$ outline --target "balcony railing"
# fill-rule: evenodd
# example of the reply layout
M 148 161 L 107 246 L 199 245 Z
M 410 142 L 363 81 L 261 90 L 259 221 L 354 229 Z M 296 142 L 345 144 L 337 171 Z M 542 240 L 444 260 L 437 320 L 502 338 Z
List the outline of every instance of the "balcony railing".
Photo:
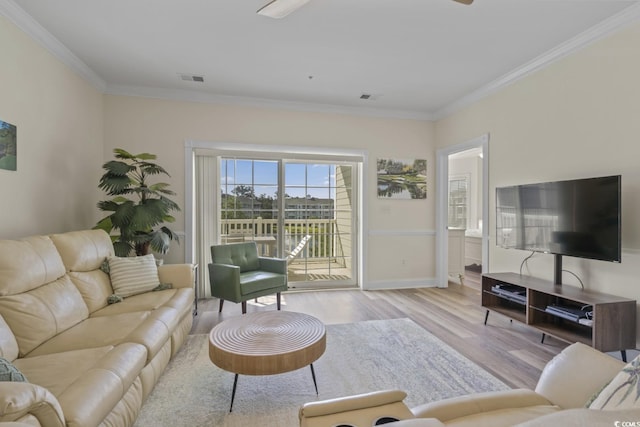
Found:
M 334 259 L 339 256 L 340 236 L 337 231 L 337 222 L 333 219 L 307 219 L 301 220 L 287 219 L 284 223 L 284 245 L 285 255 L 293 250 L 305 235 L 311 235 L 310 239 L 301 258 L 320 260 Z M 227 219 L 221 220 L 221 243 L 229 243 L 243 241 L 252 238 L 273 237 L 273 248 L 277 247 L 278 227 L 278 219 L 267 219 L 257 218 L 255 219 Z M 275 252 L 269 255 L 278 256 Z M 261 241 L 256 239 L 257 243 Z

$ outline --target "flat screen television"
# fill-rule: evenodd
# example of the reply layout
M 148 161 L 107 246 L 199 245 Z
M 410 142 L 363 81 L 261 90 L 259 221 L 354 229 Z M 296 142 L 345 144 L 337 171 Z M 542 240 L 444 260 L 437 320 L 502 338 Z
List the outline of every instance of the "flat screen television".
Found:
M 496 244 L 500 247 L 555 254 L 555 283 L 561 284 L 562 256 L 568 256 L 615 262 L 621 262 L 621 176 L 611 176 L 501 187 L 496 189 Z

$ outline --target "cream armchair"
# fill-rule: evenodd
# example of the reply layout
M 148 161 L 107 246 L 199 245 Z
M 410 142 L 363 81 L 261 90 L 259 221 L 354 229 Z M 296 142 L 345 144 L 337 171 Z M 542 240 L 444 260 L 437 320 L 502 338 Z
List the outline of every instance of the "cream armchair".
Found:
M 575 343 L 566 348 L 546 365 L 534 390 L 521 389 L 473 394 L 425 404 L 412 408 L 408 414 L 400 407 L 404 398 L 400 391 L 383 391 L 362 395 L 305 404 L 300 410 L 300 427 L 348 426 L 361 427 L 376 425 L 371 420 L 384 416 L 385 412 L 400 421 L 386 424 L 390 427 L 482 426 L 495 427 L 528 426 L 556 426 L 614 425 L 615 421 L 640 422 L 640 408 L 596 410 L 585 408 L 591 398 L 605 388 L 626 364 L 583 344 Z M 390 404 L 393 399 L 393 412 L 380 411 L 381 407 Z M 594 424 L 594 419 L 604 424 Z M 428 384 L 424 391 L 428 394 Z

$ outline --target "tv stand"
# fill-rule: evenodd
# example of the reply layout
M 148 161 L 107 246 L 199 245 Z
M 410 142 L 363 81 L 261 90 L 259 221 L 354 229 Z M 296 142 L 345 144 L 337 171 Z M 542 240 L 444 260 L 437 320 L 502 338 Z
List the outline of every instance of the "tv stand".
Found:
M 485 325 L 490 311 L 498 312 L 513 320 L 517 320 L 539 330 L 543 334 L 542 343 L 545 336 L 549 335 L 569 343 L 581 342 L 603 352 L 619 351 L 626 362 L 626 349 L 636 348 L 636 301 L 611 295 L 590 291 L 582 290 L 572 286 L 563 286 L 554 282 L 521 275 L 514 273 L 489 273 L 482 276 L 482 306 L 486 308 Z M 574 319 L 571 311 L 582 309 L 592 312 L 591 319 Z

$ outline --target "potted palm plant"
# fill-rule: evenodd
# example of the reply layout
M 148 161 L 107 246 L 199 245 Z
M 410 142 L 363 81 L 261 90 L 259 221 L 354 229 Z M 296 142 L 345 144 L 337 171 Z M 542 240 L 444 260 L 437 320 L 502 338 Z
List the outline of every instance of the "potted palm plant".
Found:
M 163 182 L 155 183 L 148 182 L 150 178 L 162 174 L 170 176 L 166 170 L 154 162 L 156 155 L 144 153 L 134 155 L 122 149 L 114 149 L 116 160 L 111 160 L 103 165 L 104 172 L 98 186 L 113 198 L 98 203 L 98 208 L 110 214 L 100 220 L 94 228 L 104 230 L 111 235 L 114 247 L 114 251 L 117 256 L 129 256 L 133 250 L 139 256 L 150 253 L 150 249 L 161 254 L 167 253 L 171 240 L 179 241 L 178 236 L 162 223 L 174 223 L 175 219 L 171 214 L 172 211 L 180 211 L 179 205 L 167 197 L 176 194 L 168 189 L 169 184 Z

